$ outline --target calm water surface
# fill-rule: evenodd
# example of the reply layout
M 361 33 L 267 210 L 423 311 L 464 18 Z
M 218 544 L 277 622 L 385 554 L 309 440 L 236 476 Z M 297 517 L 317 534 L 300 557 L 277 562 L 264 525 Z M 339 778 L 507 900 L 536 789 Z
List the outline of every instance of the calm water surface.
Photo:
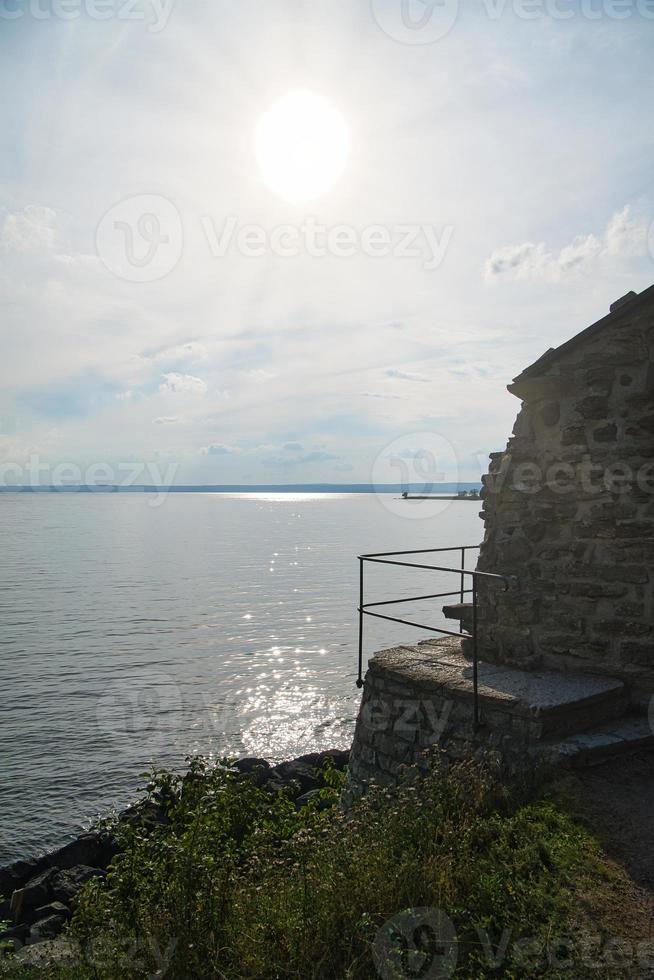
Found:
M 355 686 L 358 574 L 357 553 L 478 543 L 482 533 L 478 503 L 446 501 L 435 516 L 432 502 L 402 502 L 370 495 L 179 494 L 169 496 L 160 507 L 142 495 L 31 494 L 0 495 L 0 536 L 3 543 L 0 602 L 0 864 L 65 841 L 99 812 L 129 802 L 147 764 L 182 767 L 186 755 L 261 755 L 277 760 L 325 747 L 346 747 L 351 739 L 359 696 Z M 379 567 L 369 573 L 369 599 L 447 590 L 452 580 L 440 574 Z M 368 619 L 366 654 L 385 645 L 422 638 L 417 630 Z M 442 622 L 437 605 L 423 604 L 403 612 Z M 457 565 L 457 555 L 437 563 Z

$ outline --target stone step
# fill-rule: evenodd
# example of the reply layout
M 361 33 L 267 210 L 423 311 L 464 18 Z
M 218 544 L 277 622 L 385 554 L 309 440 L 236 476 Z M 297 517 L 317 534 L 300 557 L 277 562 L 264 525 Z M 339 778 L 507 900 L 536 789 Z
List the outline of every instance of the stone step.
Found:
M 478 691 L 482 726 L 489 732 L 520 734 L 530 742 L 559 738 L 584 732 L 621 717 L 627 709 L 628 697 L 623 681 L 609 677 L 550 670 L 523 670 L 513 667 L 480 662 L 478 666 Z M 471 661 L 462 653 L 461 638 L 447 638 L 425 641 L 415 646 L 405 646 L 379 652 L 369 662 L 371 675 L 380 674 L 413 691 L 415 697 L 437 697 L 441 701 L 449 701 L 458 708 L 454 713 L 464 723 L 466 715 L 472 716 L 473 688 L 473 669 Z
M 654 747 L 654 733 L 648 717 L 644 715 L 630 715 L 587 731 L 543 746 L 548 760 L 559 766 L 570 768 L 578 768 L 600 764 L 610 759 L 648 748 Z
M 460 602 L 443 606 L 443 614 L 445 618 L 459 621 L 462 629 L 471 632 L 473 620 L 473 603 Z

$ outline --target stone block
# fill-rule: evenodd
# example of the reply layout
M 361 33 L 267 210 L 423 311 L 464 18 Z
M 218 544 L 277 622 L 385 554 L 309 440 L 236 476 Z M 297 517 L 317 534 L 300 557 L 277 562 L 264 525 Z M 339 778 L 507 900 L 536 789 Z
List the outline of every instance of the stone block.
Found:
M 654 669 L 654 637 L 647 640 L 626 640 L 619 644 L 619 654 L 621 663 L 641 665 Z
M 585 419 L 591 420 L 602 419 L 606 418 L 610 412 L 610 407 L 606 397 L 595 395 L 589 395 L 579 400 L 574 406 L 575 411 Z
M 592 437 L 595 442 L 606 443 L 610 443 L 615 442 L 618 432 L 616 423 L 610 423 L 594 429 L 592 433 Z

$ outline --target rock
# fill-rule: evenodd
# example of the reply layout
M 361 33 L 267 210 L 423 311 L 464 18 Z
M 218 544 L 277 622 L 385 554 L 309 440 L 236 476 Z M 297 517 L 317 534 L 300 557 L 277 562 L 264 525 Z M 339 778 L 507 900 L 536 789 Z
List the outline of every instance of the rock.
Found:
M 52 915 L 57 915 L 62 916 L 67 919 L 70 918 L 71 913 L 69 908 L 61 902 L 55 900 L 41 907 L 36 910 L 36 915 L 37 921 Z
M 234 763 L 234 768 L 243 774 L 251 775 L 257 786 L 263 786 L 269 776 L 271 768 L 270 763 L 265 759 L 253 757 L 241 758 Z
M 313 789 L 297 798 L 295 802 L 296 808 L 299 809 L 310 804 L 314 801 L 317 802 L 317 807 L 320 811 L 328 808 L 330 804 L 325 800 L 320 799 L 320 789 Z
M 280 780 L 288 786 L 292 783 L 296 783 L 299 788 L 299 793 L 304 794 L 312 790 L 321 788 L 324 784 L 321 773 L 322 769 L 331 761 L 335 769 L 345 769 L 349 756 L 349 751 L 328 750 L 322 752 L 310 753 L 293 760 L 280 763 L 272 768 L 271 775 L 274 779 Z
M 66 922 L 65 916 L 60 915 L 51 915 L 36 922 L 31 928 L 25 943 L 27 947 L 47 940 L 54 939 L 60 934 Z
M 49 864 L 46 857 L 36 859 L 20 860 L 0 869 L 0 894 L 8 898 L 15 890 L 24 886 L 26 882 L 48 868 Z
M 48 869 L 26 883 L 23 888 L 15 890 L 12 895 L 10 906 L 11 913 L 16 924 L 33 921 L 34 914 L 37 908 L 46 904 L 52 894 L 52 884 L 56 872 L 52 869 Z
M 104 876 L 105 872 L 100 869 L 79 865 L 79 866 L 54 873 L 52 884 L 52 893 L 56 900 L 68 905 L 72 902 L 83 885 L 92 878 Z
M 273 767 L 272 773 L 289 788 L 291 783 L 296 783 L 299 788 L 299 793 L 305 793 L 311 790 L 320 788 L 322 781 L 315 767 L 309 763 L 293 760 L 294 761 L 285 762 Z
M 62 869 L 83 865 L 92 867 L 105 868 L 109 865 L 118 852 L 118 844 L 112 836 L 104 832 L 89 832 L 57 850 L 46 855 L 51 867 Z
M 271 793 L 276 793 L 281 792 L 286 794 L 290 794 L 293 799 L 296 796 L 300 793 L 300 788 L 298 784 L 285 780 L 278 776 L 275 776 L 265 781 L 262 788 Z
M 60 848 L 50 852 L 42 857 L 16 861 L 0 869 L 0 895 L 8 899 L 11 895 L 39 875 L 51 869 L 63 869 L 81 865 L 103 868 L 107 868 L 118 852 L 118 845 L 114 838 L 104 831 L 86 833 Z M 0 901 L 0 921 L 6 912 Z
M 164 826 L 170 824 L 170 818 L 164 813 L 163 808 L 151 800 L 144 800 L 128 808 L 120 814 L 121 821 L 134 825 L 142 824 L 152 828 L 156 826 Z
M 59 964 L 73 964 L 79 957 L 79 945 L 67 937 L 63 937 L 23 947 L 16 956 L 19 962 L 25 966 L 41 970 Z
M 15 951 L 21 949 L 25 942 L 30 930 L 29 925 L 25 923 L 0 932 L 0 944 L 7 942 L 11 942 Z

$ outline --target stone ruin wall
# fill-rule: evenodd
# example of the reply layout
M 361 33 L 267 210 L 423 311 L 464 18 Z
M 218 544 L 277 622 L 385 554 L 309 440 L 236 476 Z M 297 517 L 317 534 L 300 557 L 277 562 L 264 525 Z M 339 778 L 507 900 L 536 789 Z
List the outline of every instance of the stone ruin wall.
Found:
M 583 669 L 628 680 L 634 701 L 643 701 L 654 692 L 654 302 L 620 317 L 555 360 L 540 376 L 523 378 L 509 389 L 524 401 L 505 452 L 493 454 L 482 492 L 485 535 L 477 568 L 518 577 L 513 589 L 505 594 L 496 587 L 480 586 L 478 628 L 481 658 L 501 662 Z M 626 463 L 631 475 L 618 467 Z

